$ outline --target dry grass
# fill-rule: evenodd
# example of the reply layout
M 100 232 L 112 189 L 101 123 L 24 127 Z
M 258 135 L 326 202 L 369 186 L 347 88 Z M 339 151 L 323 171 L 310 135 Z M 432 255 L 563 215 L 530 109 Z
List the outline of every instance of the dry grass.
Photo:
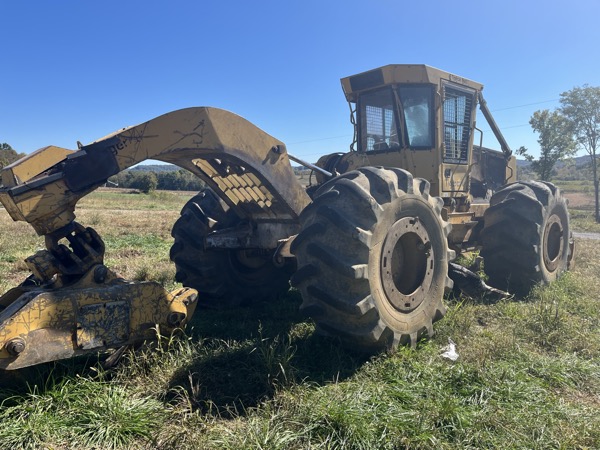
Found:
M 174 286 L 174 267 L 169 258 L 169 250 L 172 243 L 170 232 L 173 224 L 179 216 L 180 209 L 193 193 L 168 193 L 158 192 L 150 195 L 130 194 L 115 190 L 105 190 L 88 195 L 80 202 L 76 210 L 77 220 L 85 226 L 90 226 L 96 229 L 106 243 L 105 263 L 125 278 L 135 280 L 157 280 L 170 288 Z M 13 222 L 5 209 L 0 209 L 0 288 L 2 293 L 23 281 L 29 274 L 23 259 L 44 247 L 43 239 L 37 236 L 31 227 L 23 222 Z

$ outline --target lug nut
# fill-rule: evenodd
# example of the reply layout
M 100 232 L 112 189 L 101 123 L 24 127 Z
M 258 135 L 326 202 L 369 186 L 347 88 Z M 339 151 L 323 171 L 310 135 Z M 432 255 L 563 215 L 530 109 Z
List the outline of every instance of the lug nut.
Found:
M 14 338 L 5 344 L 5 347 L 8 353 L 12 356 L 17 356 L 24 351 L 26 346 L 25 341 L 21 338 Z
M 104 282 L 106 279 L 108 272 L 107 266 L 101 265 L 94 270 L 94 281 L 99 284 Z

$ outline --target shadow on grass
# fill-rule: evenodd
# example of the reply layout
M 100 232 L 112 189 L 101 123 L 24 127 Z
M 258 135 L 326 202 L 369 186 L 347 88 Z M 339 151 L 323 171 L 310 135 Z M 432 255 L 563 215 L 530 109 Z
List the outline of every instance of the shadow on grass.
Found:
M 338 340 L 315 335 L 313 324 L 299 312 L 301 296 L 293 290 L 280 300 L 228 311 L 199 311 L 193 325 L 196 339 L 202 338 L 203 349 L 192 362 L 178 370 L 170 381 L 170 389 L 184 388 L 193 406 L 204 412 L 212 412 L 224 417 L 235 417 L 271 398 L 281 389 L 291 390 L 298 384 L 320 386 L 337 380 L 342 381 L 351 376 L 367 361 L 368 357 L 343 347 Z M 451 314 L 437 325 L 439 342 L 444 342 L 449 332 L 455 334 L 464 329 L 465 336 L 473 326 L 486 327 L 510 304 L 522 304 L 523 323 L 541 337 L 560 331 L 562 319 L 557 305 L 562 292 L 574 293 L 575 286 L 568 272 L 550 288 L 535 287 L 526 295 L 496 299 L 449 296 L 445 301 L 451 311 L 467 306 L 473 307 L 469 313 Z
M 204 351 L 188 365 L 178 370 L 171 379 L 170 386 L 174 396 L 180 394 L 183 387 L 194 408 L 206 413 L 213 413 L 222 417 L 238 417 L 251 408 L 270 398 L 281 388 L 290 388 L 299 383 L 320 385 L 349 378 L 366 360 L 365 355 L 343 348 L 337 340 L 313 334 L 314 326 L 299 311 L 300 297 L 297 292 L 291 291 L 283 299 L 228 311 L 200 310 L 192 325 L 194 338 L 201 337 L 204 341 Z
M 364 355 L 342 347 L 338 340 L 314 334 L 313 323 L 299 312 L 300 294 L 293 290 L 281 299 L 223 311 L 203 309 L 197 311 L 186 332 L 198 350 L 191 362 L 174 372 L 169 381 L 167 401 L 175 401 L 184 392 L 192 407 L 206 413 L 213 413 L 222 417 L 235 417 L 245 414 L 245 411 L 272 397 L 277 391 L 301 383 L 312 383 L 319 385 L 348 378 L 368 359 Z M 0 372 L 0 402 L 10 398 L 33 393 L 42 394 L 68 378 L 87 377 L 96 378 L 100 372 L 107 381 L 113 376 L 99 367 L 106 355 L 93 355 L 43 364 L 15 371 Z
M 98 373 L 99 363 L 103 357 L 95 354 L 69 359 L 47 363 L 12 371 L 0 371 L 0 403 L 10 397 L 19 396 L 31 393 L 42 393 L 63 382 L 65 378 L 82 377 L 95 377 Z

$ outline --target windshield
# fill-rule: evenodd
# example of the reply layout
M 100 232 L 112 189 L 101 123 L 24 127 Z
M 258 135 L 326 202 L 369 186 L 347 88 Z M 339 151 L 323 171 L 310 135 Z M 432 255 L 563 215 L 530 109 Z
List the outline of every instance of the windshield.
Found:
M 430 87 L 412 87 L 400 87 L 398 90 L 404 112 L 406 127 L 406 132 L 409 147 L 424 147 L 429 148 L 433 147 L 433 135 L 431 115 L 432 107 L 432 92 Z
M 395 106 L 397 97 L 391 87 L 361 95 L 359 108 L 361 148 L 366 151 L 379 151 L 400 148 L 404 145 L 416 149 L 432 148 L 434 146 L 432 109 L 433 93 L 431 86 L 398 86 L 396 93 L 403 109 L 403 114 L 399 114 Z M 399 130 L 397 124 L 401 116 L 404 120 Z M 403 129 L 404 131 L 404 140 L 400 138 Z

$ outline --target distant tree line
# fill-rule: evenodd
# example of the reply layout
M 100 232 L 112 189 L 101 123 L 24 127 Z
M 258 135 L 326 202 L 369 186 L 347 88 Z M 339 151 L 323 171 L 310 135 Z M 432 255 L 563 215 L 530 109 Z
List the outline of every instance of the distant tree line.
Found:
M 310 176 L 311 170 L 304 167 L 298 166 L 292 166 L 295 175 L 301 179 Z
M 130 170 L 126 170 L 110 178 L 108 183 L 123 188 L 136 189 L 146 193 L 156 190 L 170 190 L 193 191 L 199 191 L 205 187 L 205 183 L 189 171 L 182 169 L 177 170 L 167 171 Z

